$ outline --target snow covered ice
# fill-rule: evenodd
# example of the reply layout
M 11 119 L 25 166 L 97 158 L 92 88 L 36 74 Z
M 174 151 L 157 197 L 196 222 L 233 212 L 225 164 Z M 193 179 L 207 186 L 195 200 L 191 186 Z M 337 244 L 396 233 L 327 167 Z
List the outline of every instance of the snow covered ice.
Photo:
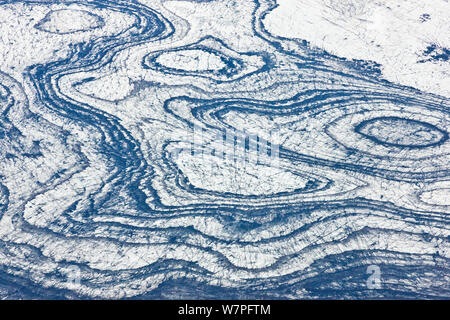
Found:
M 450 3 L 445 0 L 361 0 L 195 0 L 187 1 L 141 0 L 28 1 L 0 0 L 0 299 L 61 298 L 257 299 L 346 298 L 450 298 L 450 156 L 449 125 L 450 71 Z M 372 270 L 380 270 L 378 286 L 367 284 Z

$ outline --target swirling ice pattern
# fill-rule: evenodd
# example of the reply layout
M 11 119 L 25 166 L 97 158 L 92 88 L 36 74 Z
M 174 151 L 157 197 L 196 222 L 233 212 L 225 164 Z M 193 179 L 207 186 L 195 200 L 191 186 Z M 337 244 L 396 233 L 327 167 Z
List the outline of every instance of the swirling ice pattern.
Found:
M 261 21 L 275 6 L 274 1 L 202 1 L 182 2 L 114 0 L 58 1 L 0 1 L 0 9 L 8 24 L 1 27 L 3 47 L 0 80 L 0 298 L 446 298 L 450 297 L 449 276 L 450 192 L 448 123 L 450 119 L 449 104 L 446 98 L 381 80 L 379 74 L 360 63 L 349 62 L 308 46 L 307 42 L 278 37 L 268 32 Z M 209 140 L 226 129 L 256 133 L 262 138 L 275 127 L 280 131 L 279 167 L 257 162 L 238 169 L 236 162 L 211 159 L 215 166 L 204 165 L 198 155 L 182 147 L 191 144 L 190 129 L 199 125 Z M 381 272 L 380 288 L 367 287 L 367 266 L 377 265 Z M 181 7 L 191 12 L 189 21 L 174 12 Z M 80 281 L 67 281 L 75 269 Z M 174 149 L 184 150 L 174 157 Z

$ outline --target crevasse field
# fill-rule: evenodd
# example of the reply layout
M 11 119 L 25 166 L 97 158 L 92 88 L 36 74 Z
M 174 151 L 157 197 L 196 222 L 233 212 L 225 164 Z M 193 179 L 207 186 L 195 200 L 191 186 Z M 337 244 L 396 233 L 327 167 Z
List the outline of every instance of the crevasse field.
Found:
M 103 299 L 116 298 L 178 299 L 295 299 L 450 298 L 450 144 L 449 137 L 450 105 L 450 5 L 448 0 L 213 0 L 171 1 L 159 0 L 0 1 L 0 299 Z

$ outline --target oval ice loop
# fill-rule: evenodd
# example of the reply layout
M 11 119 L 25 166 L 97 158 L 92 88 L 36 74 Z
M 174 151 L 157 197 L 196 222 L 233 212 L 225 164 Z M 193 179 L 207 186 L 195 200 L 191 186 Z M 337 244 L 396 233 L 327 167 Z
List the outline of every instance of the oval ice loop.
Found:
M 368 138 L 380 144 L 396 147 L 419 148 L 424 148 L 438 145 L 443 143 L 448 140 L 448 133 L 445 131 L 429 123 L 410 119 L 395 117 L 380 117 L 363 121 L 355 127 L 355 131 Z
M 44 18 L 35 25 L 35 28 L 42 31 L 59 34 L 66 34 L 83 31 L 87 31 L 103 27 L 105 24 L 103 18 L 88 11 L 75 9 L 62 9 L 58 10 L 50 11 Z
M 169 73 L 190 75 L 223 77 L 228 78 L 239 73 L 243 65 L 243 62 L 227 56 L 220 52 L 204 47 L 193 47 L 184 49 L 168 51 L 149 55 L 145 57 L 143 62 L 144 68 L 153 68 L 159 71 Z
M 159 65 L 164 66 L 168 68 L 173 69 L 181 68 L 181 70 L 190 71 L 198 71 L 202 72 L 206 71 L 215 72 L 227 68 L 223 58 L 213 53 L 200 50 L 196 49 L 191 49 L 189 50 L 173 51 L 171 52 L 163 53 L 154 59 Z

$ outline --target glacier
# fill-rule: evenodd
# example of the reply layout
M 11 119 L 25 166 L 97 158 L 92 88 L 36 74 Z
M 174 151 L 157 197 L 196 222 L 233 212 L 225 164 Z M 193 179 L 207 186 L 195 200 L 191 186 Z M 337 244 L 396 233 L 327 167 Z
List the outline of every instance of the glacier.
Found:
M 450 116 L 449 1 L 337 0 L 82 0 L 0 0 L 0 299 L 450 299 L 450 142 L 448 137 Z

